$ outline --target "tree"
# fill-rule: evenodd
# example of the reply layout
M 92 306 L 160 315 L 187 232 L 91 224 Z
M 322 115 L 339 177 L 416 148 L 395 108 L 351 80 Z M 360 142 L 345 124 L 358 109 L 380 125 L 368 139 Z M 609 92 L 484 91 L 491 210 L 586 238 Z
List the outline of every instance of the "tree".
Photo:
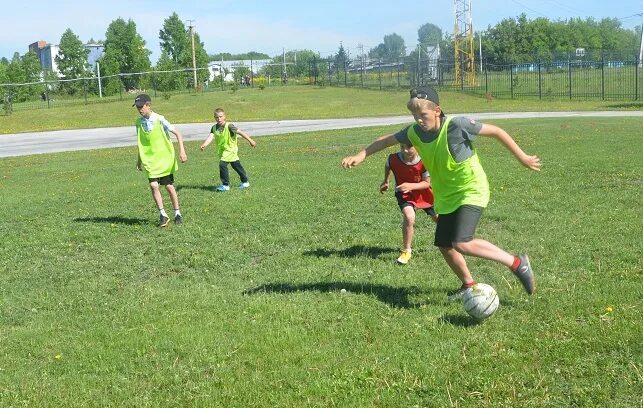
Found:
M 348 54 L 345 50 L 342 43 L 340 43 L 340 48 L 339 46 L 338 52 L 334 57 L 334 64 L 337 70 L 338 69 L 343 69 L 349 65 L 349 56 Z
M 58 55 L 54 56 L 59 71 L 63 79 L 74 79 L 87 77 L 87 70 L 89 66 L 87 60 L 89 52 L 84 46 L 79 38 L 68 28 L 63 34 L 60 41 Z M 62 85 L 64 90 L 70 95 L 74 95 L 82 89 L 82 84 L 75 81 L 73 82 L 64 82 Z
M 371 58 L 382 59 L 389 61 L 395 60 L 406 55 L 405 49 L 404 38 L 395 33 L 384 36 L 384 42 L 369 51 L 369 55 Z
M 158 71 L 171 71 L 169 72 L 160 72 L 155 74 L 153 87 L 159 91 L 165 92 L 186 89 L 188 83 L 187 78 L 187 72 L 177 71 L 180 69 L 178 65 L 169 55 L 165 50 L 162 50 L 158 61 L 156 67 Z
M 6 77 L 9 83 L 20 84 L 30 83 L 30 85 L 25 85 L 12 87 L 11 94 L 11 98 L 13 102 L 21 102 L 37 96 L 41 87 L 38 83 L 40 81 L 41 69 L 39 60 L 34 51 L 30 51 L 22 57 L 16 52 L 6 69 Z
M 426 46 L 435 46 L 439 44 L 442 39 L 442 31 L 439 27 L 431 23 L 427 23 L 419 27 L 418 32 L 418 42 L 423 46 L 426 51 Z
M 104 56 L 101 59 L 101 67 L 105 76 L 132 73 L 137 73 L 149 71 L 151 66 L 149 56 L 151 53 L 145 46 L 145 42 L 141 36 L 136 32 L 136 25 L 131 19 L 126 22 L 123 18 L 118 18 L 110 23 L 106 33 Z M 140 75 L 128 75 L 115 78 L 105 78 L 104 86 L 106 94 L 112 94 L 118 92 L 122 83 L 126 90 L 140 89 L 147 85 Z
M 171 16 L 164 20 L 163 29 L 160 30 L 159 35 L 161 50 L 166 52 L 175 63 L 180 64 L 186 50 L 190 49 L 190 60 L 191 58 L 191 46 L 189 34 L 185 26 L 175 11 Z

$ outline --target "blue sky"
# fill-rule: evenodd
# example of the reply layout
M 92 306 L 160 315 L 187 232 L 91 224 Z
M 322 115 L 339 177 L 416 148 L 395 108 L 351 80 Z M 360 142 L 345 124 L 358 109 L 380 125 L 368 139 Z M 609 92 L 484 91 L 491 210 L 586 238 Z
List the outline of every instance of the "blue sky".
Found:
M 359 43 L 367 50 L 382 42 L 385 34 L 397 33 L 403 37 L 409 49 L 417 44 L 417 28 L 428 22 L 437 25 L 447 34 L 453 31 L 453 0 L 382 1 L 378 0 L 283 0 L 230 0 L 223 2 L 212 0 L 142 0 L 132 1 L 112 0 L 102 3 L 73 0 L 58 1 L 44 0 L 31 0 L 28 5 L 15 1 L 3 3 L 0 18 L 0 57 L 12 58 L 14 52 L 25 53 L 30 43 L 41 39 L 57 45 L 64 31 L 69 27 L 83 42 L 103 39 L 109 23 L 119 17 L 133 20 L 152 53 L 152 63 L 156 62 L 160 53 L 158 35 L 164 20 L 175 11 L 183 21 L 192 20 L 208 53 L 260 51 L 275 56 L 283 49 L 311 49 L 325 56 L 335 53 L 341 41 L 352 55 L 357 55 Z M 598 20 L 605 17 L 620 18 L 624 27 L 633 28 L 643 23 L 643 6 L 643 0 L 472 0 L 472 9 L 474 30 L 482 30 L 504 19 L 525 13 L 529 19 L 544 17 L 554 20 L 576 17 L 593 17 Z

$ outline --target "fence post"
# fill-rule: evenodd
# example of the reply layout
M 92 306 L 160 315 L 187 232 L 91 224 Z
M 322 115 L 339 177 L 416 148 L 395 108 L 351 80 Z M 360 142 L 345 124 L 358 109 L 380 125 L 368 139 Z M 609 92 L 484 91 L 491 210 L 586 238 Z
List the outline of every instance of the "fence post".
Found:
M 400 88 L 400 65 L 399 58 L 398 56 L 397 65 L 397 88 Z
M 332 74 L 331 63 L 329 59 L 328 64 L 328 72 L 329 86 L 332 86 Z
M 639 100 L 639 65 L 641 64 L 641 60 L 637 57 L 635 67 L 635 100 Z
M 510 71 L 510 89 L 511 99 L 514 99 L 514 94 L 513 75 L 513 64 L 510 63 L 509 65 Z
M 254 88 L 254 82 L 253 65 L 253 61 L 251 58 L 250 63 L 250 87 L 253 88 Z
M 486 64 L 484 65 L 485 81 L 485 94 L 488 94 L 488 64 Z
M 364 63 L 363 55 L 360 59 L 360 80 L 361 86 L 363 89 L 364 85 L 364 68 L 365 70 Z
M 344 71 L 344 86 L 347 87 L 347 74 L 346 65 L 346 61 L 347 60 L 343 59 Z
M 571 57 L 568 57 L 568 76 L 569 94 L 569 98 L 571 101 L 572 97 L 572 80 L 571 61 Z
M 540 59 L 539 58 L 538 65 L 538 84 L 539 100 L 542 100 L 542 78 L 541 65 L 542 63 Z
M 381 69 L 381 59 L 379 59 L 378 62 L 378 75 L 379 85 L 379 89 L 382 90 L 382 86 Z
M 83 91 L 85 104 L 87 104 L 87 80 L 85 79 L 83 79 Z
M 605 63 L 604 58 L 604 54 L 601 59 L 601 99 L 604 100 L 605 100 L 605 77 L 604 79 L 605 72 L 604 67 Z

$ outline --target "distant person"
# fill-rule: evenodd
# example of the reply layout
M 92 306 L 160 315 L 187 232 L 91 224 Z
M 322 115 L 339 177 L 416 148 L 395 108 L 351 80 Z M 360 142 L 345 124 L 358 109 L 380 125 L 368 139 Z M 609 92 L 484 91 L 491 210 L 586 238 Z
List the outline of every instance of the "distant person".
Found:
M 541 167 L 540 158 L 526 154 L 506 131 L 496 126 L 480 123 L 464 117 L 446 117 L 441 109 L 437 92 L 429 86 L 411 90 L 407 107 L 411 112 L 416 122 L 396 133 L 381 136 L 355 155 L 346 157 L 342 161 L 343 168 L 350 168 L 359 164 L 372 154 L 397 143 L 415 147 L 431 176 L 431 182 L 435 198 L 435 210 L 439 217 L 437 222 L 434 245 L 438 247 L 448 265 L 461 281 L 461 287 L 449 295 L 449 300 L 460 299 L 475 283 L 463 255 L 470 255 L 497 262 L 508 267 L 520 281 L 528 295 L 535 291 L 535 278 L 527 255 L 514 256 L 485 240 L 475 237 L 475 231 L 483 211 L 489 201 L 489 188 L 487 178 L 473 146 L 476 135 L 493 137 L 505 146 L 523 166 L 538 172 Z
M 399 264 L 406 265 L 412 256 L 412 244 L 414 236 L 414 226 L 416 218 L 416 209 L 421 209 L 431 217 L 436 222 L 438 218 L 433 208 L 434 197 L 431 188 L 429 174 L 424 167 L 414 147 L 400 144 L 400 152 L 389 155 L 385 164 L 384 179 L 380 186 L 380 192 L 383 193 L 389 189 L 389 182 L 391 171 L 395 179 L 395 196 L 403 216 L 402 225 L 403 247 L 397 260 Z
M 174 222 L 182 225 L 183 219 L 180 210 L 178 196 L 174 184 L 174 174 L 178 168 L 173 144 L 168 133 L 173 133 L 178 141 L 179 149 L 179 157 L 182 162 L 186 162 L 187 158 L 181 133 L 161 115 L 152 111 L 150 95 L 141 94 L 136 97 L 132 106 L 136 107 L 140 115 L 135 124 L 136 128 L 138 144 L 138 155 L 136 167 L 140 171 L 145 170 L 149 183 L 153 199 L 158 209 L 160 216 L 159 227 L 167 227 L 170 218 L 164 209 L 164 205 L 159 186 L 163 185 L 168 193 L 174 209 Z
M 229 163 L 239 176 L 241 182 L 239 188 L 242 189 L 248 188 L 250 184 L 244 168 L 241 164 L 238 154 L 237 134 L 247 140 L 251 147 L 255 147 L 256 143 L 252 138 L 232 124 L 227 122 L 224 109 L 220 108 L 216 108 L 214 112 L 214 117 L 216 122 L 211 128 L 209 135 L 200 147 L 203 152 L 214 139 L 217 146 L 217 154 L 219 161 L 219 172 L 221 184 L 215 188 L 217 192 L 225 192 L 230 190 L 230 185 L 228 167 Z

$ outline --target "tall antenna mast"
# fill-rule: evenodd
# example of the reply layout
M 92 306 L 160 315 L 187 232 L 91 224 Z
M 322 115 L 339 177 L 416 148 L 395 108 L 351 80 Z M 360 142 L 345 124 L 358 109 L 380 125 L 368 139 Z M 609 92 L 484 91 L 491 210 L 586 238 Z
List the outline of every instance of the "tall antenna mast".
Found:
M 455 84 L 460 85 L 465 84 L 471 86 L 476 85 L 475 59 L 474 44 L 474 38 L 471 8 L 471 0 L 454 0 L 454 12 L 455 16 L 454 29 L 454 64 Z

